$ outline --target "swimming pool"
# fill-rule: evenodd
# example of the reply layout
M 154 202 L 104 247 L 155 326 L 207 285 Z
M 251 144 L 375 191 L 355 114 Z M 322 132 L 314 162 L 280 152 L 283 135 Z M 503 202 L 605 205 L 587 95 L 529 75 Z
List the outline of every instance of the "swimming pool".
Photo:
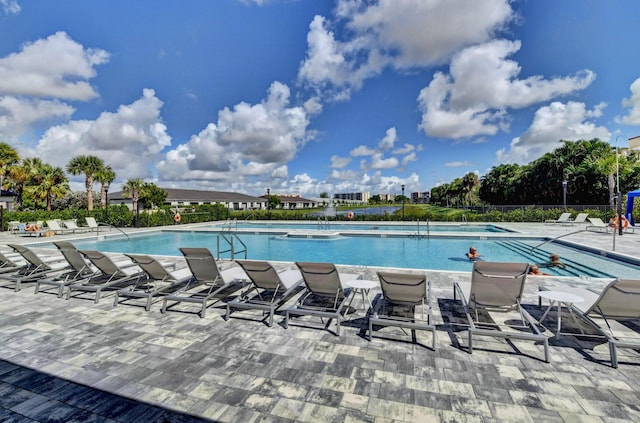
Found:
M 286 232 L 294 230 L 316 230 L 341 232 L 358 231 L 392 231 L 407 232 L 419 234 L 424 234 L 434 232 L 445 232 L 498 233 L 510 232 L 509 230 L 490 224 L 462 224 L 458 223 L 446 224 L 440 223 L 436 224 L 425 222 L 409 222 L 405 223 L 383 222 L 343 222 L 319 221 L 314 223 L 306 222 L 284 222 L 280 221 L 276 222 L 260 221 L 234 221 L 236 220 L 210 225 L 211 229 L 224 228 L 245 231 L 257 231 L 264 229 Z
M 374 237 L 364 236 L 325 238 L 290 238 L 282 235 L 256 234 L 242 233 L 239 238 L 247 245 L 247 259 L 279 261 L 321 261 L 349 265 L 428 269 L 435 270 L 470 271 L 473 265 L 464 255 L 473 244 L 486 261 L 546 263 L 551 253 L 558 253 L 567 265 L 567 269 L 551 268 L 541 270 L 553 275 L 593 277 L 615 277 L 636 278 L 640 267 L 556 243 L 548 243 L 532 251 L 533 247 L 539 245 L 544 239 L 519 238 L 485 239 L 481 237 L 438 237 L 378 236 Z M 229 247 L 222 243 L 220 234 L 209 231 L 159 231 L 145 234 L 133 235 L 128 239 L 122 236 L 93 238 L 73 241 L 77 248 L 109 252 L 180 256 L 179 247 L 207 247 L 217 256 L 219 241 L 221 251 Z M 229 258 L 229 254 L 221 254 L 221 258 Z M 234 258 L 244 259 L 242 254 Z M 236 251 L 241 246 L 236 243 Z

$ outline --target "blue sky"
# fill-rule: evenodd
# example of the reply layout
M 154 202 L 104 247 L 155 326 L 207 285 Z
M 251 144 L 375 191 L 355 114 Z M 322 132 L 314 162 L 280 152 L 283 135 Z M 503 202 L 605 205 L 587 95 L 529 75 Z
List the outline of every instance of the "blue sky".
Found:
M 560 139 L 573 140 L 599 138 L 625 148 L 628 138 L 640 135 L 640 64 L 636 29 L 640 8 L 638 0 L 321 0 L 64 1 L 0 0 L 0 139 L 14 146 L 23 157 L 37 157 L 62 168 L 75 155 L 90 154 L 100 157 L 118 173 L 112 191 L 129 178 L 141 178 L 162 187 L 220 190 L 262 195 L 269 187 L 273 193 L 298 193 L 308 197 L 341 192 L 399 193 L 403 183 L 407 193 L 426 190 L 472 171 L 482 175 L 498 163 L 527 163 L 556 148 Z M 72 189 L 83 190 L 82 177 L 72 177 Z

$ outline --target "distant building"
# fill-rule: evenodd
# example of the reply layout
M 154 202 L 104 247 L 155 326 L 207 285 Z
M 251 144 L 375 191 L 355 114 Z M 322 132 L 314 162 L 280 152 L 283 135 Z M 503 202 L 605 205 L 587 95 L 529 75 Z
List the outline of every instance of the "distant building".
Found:
M 275 196 L 279 198 L 281 202 L 279 206 L 280 209 L 294 210 L 295 209 L 307 209 L 319 207 L 321 203 L 314 200 L 308 199 L 302 197 L 298 194 L 271 194 L 271 196 Z M 260 197 L 266 202 L 267 195 Z
M 632 150 L 636 151 L 640 151 L 640 136 L 636 136 L 636 137 L 629 138 L 629 149 Z
M 243 210 L 266 209 L 267 205 L 266 199 L 261 197 L 255 197 L 244 194 L 231 192 L 210 191 L 167 188 L 160 188 L 168 193 L 165 204 L 178 208 L 182 207 L 209 204 L 221 204 L 230 210 Z M 110 204 L 124 204 L 132 209 L 132 202 L 130 198 L 125 198 L 120 191 L 115 193 L 109 193 L 108 197 Z
M 411 202 L 414 203 L 428 203 L 430 200 L 430 194 L 429 190 L 424 192 L 412 192 L 411 195 Z
M 334 200 L 342 202 L 353 203 L 353 204 L 357 203 L 361 203 L 365 204 L 369 202 L 370 198 L 370 192 L 355 192 L 353 193 L 340 193 L 334 194 Z

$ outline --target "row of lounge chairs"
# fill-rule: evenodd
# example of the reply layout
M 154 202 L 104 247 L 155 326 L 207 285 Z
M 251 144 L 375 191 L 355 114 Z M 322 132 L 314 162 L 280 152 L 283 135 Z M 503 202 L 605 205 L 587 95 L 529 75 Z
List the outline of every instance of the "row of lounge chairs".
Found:
M 566 212 L 560 215 L 558 219 L 549 219 L 545 220 L 545 224 L 553 224 L 568 225 L 572 226 L 578 224 L 589 223 L 586 227 L 586 231 L 603 232 L 607 233 L 616 229 L 616 226 L 605 222 L 600 218 L 596 218 L 588 217 L 588 213 L 579 213 L 575 219 L 571 219 L 571 213 Z M 622 229 L 626 232 L 634 232 L 635 230 L 634 226 L 628 225 Z
M 92 217 L 85 217 L 86 226 L 78 226 L 77 222 L 73 219 L 61 220 L 54 220 L 40 221 L 33 224 L 31 229 L 19 222 L 10 222 L 9 227 L 12 232 L 24 236 L 34 236 L 36 237 L 52 235 L 60 235 L 93 232 L 98 232 L 100 228 L 98 222 Z
M 279 311 L 284 312 L 283 326 L 287 329 L 294 316 L 313 316 L 321 318 L 326 329 L 333 319 L 336 323 L 336 335 L 340 335 L 340 323 L 349 310 L 348 300 L 353 294 L 348 282 L 361 277 L 357 274 L 340 273 L 332 263 L 296 263 L 296 268 L 279 272 L 267 261 L 237 260 L 238 265 L 221 269 L 218 262 L 207 248 L 180 248 L 189 269 L 172 269 L 151 256 L 128 254 L 129 262 L 115 262 L 108 255 L 95 251 L 79 251 L 69 242 L 60 241 L 55 243 L 66 263 L 52 257 L 45 260 L 23 245 L 8 244 L 22 259 L 22 263 L 0 254 L 0 279 L 13 282 L 17 291 L 24 282 L 35 282 L 37 292 L 52 290 L 61 298 L 66 289 L 66 298 L 91 294 L 97 304 L 103 291 L 114 291 L 114 306 L 130 300 L 143 300 L 147 312 L 155 301 L 162 301 L 161 313 L 183 302 L 200 304 L 199 316 L 204 317 L 211 302 L 227 299 L 224 320 L 229 320 L 233 312 L 245 310 L 259 310 L 266 324 L 272 327 L 275 314 Z M 461 302 L 467 322 L 469 354 L 473 352 L 475 338 L 483 336 L 531 341 L 544 347 L 544 361 L 549 362 L 549 337 L 541 332 L 540 325 L 521 304 L 525 283 L 529 268 L 527 263 L 479 262 L 474 263 L 470 281 L 454 283 L 454 300 Z M 367 316 L 366 338 L 371 340 L 375 326 L 395 326 L 412 330 L 412 340 L 416 343 L 416 329 L 431 332 L 432 348 L 436 348 L 436 328 L 433 322 L 431 286 L 424 273 L 377 272 L 382 293 L 377 295 Z M 581 295 L 585 300 L 572 310 L 609 342 L 612 367 L 618 367 L 617 348 L 640 349 L 640 342 L 615 336 L 609 322 L 613 320 L 631 320 L 640 318 L 640 280 L 614 280 L 600 293 L 566 288 L 567 292 Z M 521 323 L 496 324 L 492 313 L 519 312 Z M 608 329 L 597 323 L 595 319 L 603 319 Z M 239 295 L 229 299 L 238 290 Z

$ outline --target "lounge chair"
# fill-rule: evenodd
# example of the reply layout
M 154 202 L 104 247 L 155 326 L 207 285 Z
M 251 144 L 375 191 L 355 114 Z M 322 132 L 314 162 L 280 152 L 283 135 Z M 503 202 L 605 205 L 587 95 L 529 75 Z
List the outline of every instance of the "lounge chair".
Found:
M 588 220 L 590 223 L 590 225 L 586 226 L 586 230 L 588 231 L 603 232 L 608 233 L 611 228 L 610 226 L 599 218 L 593 218 L 589 217 Z
M 588 217 L 588 213 L 579 213 L 576 217 L 575 219 L 570 219 L 567 223 L 572 225 L 585 223 Z
M 251 284 L 247 288 L 243 290 L 239 297 L 227 303 L 227 310 L 225 319 L 228 320 L 232 309 L 257 309 L 269 314 L 268 326 L 272 326 L 275 311 L 290 299 L 299 289 L 302 283 L 302 277 L 300 273 L 297 269 L 288 270 L 278 273 L 270 263 L 266 261 L 254 261 L 244 260 L 237 262 L 251 280 Z
M 80 253 L 94 265 L 99 270 L 95 274 L 86 279 L 68 286 L 66 295 L 66 299 L 69 300 L 75 290 L 78 294 L 87 293 L 95 293 L 94 302 L 98 303 L 100 299 L 102 292 L 106 290 L 114 291 L 136 283 L 144 274 L 136 267 L 131 266 L 127 267 L 122 267 L 113 262 L 111 258 L 99 251 L 87 250 L 81 250 Z
M 373 325 L 384 326 L 392 326 L 411 329 L 413 341 L 416 342 L 416 330 L 423 330 L 432 332 L 432 349 L 436 350 L 436 330 L 433 319 L 431 300 L 431 283 L 427 281 L 426 274 L 415 274 L 384 272 L 378 272 L 382 293 L 375 298 L 373 313 L 368 320 L 368 339 L 372 340 L 373 330 Z M 419 318 L 417 311 L 418 306 L 420 310 Z
M 207 248 L 180 248 L 194 277 L 194 283 L 189 285 L 187 288 L 176 293 L 167 295 L 163 297 L 162 313 L 166 312 L 170 301 L 174 302 L 172 306 L 181 302 L 187 302 L 201 304 L 201 309 L 198 316 L 205 318 L 206 310 L 210 302 L 215 300 L 217 296 L 224 291 L 228 290 L 242 280 L 246 280 L 246 276 L 240 267 L 234 267 L 221 271 L 216 260 Z
M 454 300 L 459 298 L 463 305 L 468 323 L 468 352 L 473 353 L 473 336 L 487 336 L 499 338 L 528 340 L 543 343 L 545 360 L 549 363 L 549 355 L 548 338 L 539 331 L 537 323 L 521 305 L 521 299 L 529 266 L 525 263 L 475 262 L 472 270 L 471 283 L 455 282 L 454 287 Z M 509 324 L 510 330 L 492 320 L 492 312 L 505 312 L 518 311 L 523 325 Z M 480 311 L 487 317 L 483 322 L 479 321 Z
M 85 220 L 87 224 L 87 227 L 92 231 L 99 232 L 100 228 L 99 229 L 99 224 L 95 219 L 94 217 L 85 217 Z
M 48 220 L 46 221 L 48 230 L 52 231 L 57 235 L 62 235 L 70 233 L 73 233 L 73 230 L 65 228 L 62 227 L 59 221 L 55 220 Z
M 57 289 L 58 299 L 63 296 L 65 288 L 73 283 L 77 283 L 92 276 L 96 271 L 86 262 L 81 253 L 77 250 L 75 246 L 69 242 L 65 241 L 58 241 L 54 243 L 69 265 L 69 270 L 53 277 L 49 277 L 41 278 L 36 281 L 35 292 L 36 294 L 42 291 L 47 291 L 53 289 Z M 47 287 L 43 290 L 43 285 Z
M 117 306 L 121 297 L 125 297 L 124 301 L 131 298 L 146 299 L 145 310 L 149 311 L 154 298 L 158 298 L 188 287 L 193 277 L 188 268 L 181 269 L 177 271 L 168 271 L 165 266 L 154 258 L 147 255 L 125 254 L 146 273 L 147 278 L 142 278 L 135 284 L 123 289 L 116 291 L 114 302 L 114 306 Z
M 2 274 L 0 275 L 0 279 L 6 280 L 15 284 L 14 289 L 16 292 L 20 291 L 23 283 L 29 283 L 36 282 L 40 278 L 63 272 L 69 269 L 66 263 L 56 259 L 42 258 L 29 248 L 25 246 L 16 244 L 6 244 L 17 253 L 20 254 L 26 263 L 25 265 L 18 268 L 15 272 Z
M 29 229 L 27 228 L 27 224 L 21 224 L 23 223 L 19 224 L 18 229 L 16 233 L 22 236 L 39 237 L 44 236 L 47 231 L 46 229 L 42 228 L 42 226 L 40 225 L 36 225 L 38 229 L 32 229 L 34 228 Z
M 73 234 L 74 233 L 82 233 L 90 231 L 91 229 L 87 227 L 79 227 L 75 221 L 76 220 L 63 220 L 62 223 L 66 229 L 71 230 Z
M 545 224 L 556 224 L 560 223 L 561 224 L 565 224 L 570 223 L 570 219 L 571 213 L 562 213 L 558 219 L 549 219 L 545 220 Z
M 628 336 L 622 337 L 620 330 L 616 335 L 609 321 L 628 321 L 640 319 L 640 280 L 622 279 L 616 279 L 608 284 L 603 290 L 597 293 L 587 289 L 575 288 L 563 286 L 558 288 L 554 287 L 553 290 L 578 295 L 585 301 L 572 304 L 572 310 L 588 324 L 596 330 L 598 334 L 606 338 L 608 343 L 611 362 L 612 367 L 617 368 L 618 364 L 617 348 L 640 349 L 640 337 L 637 332 L 633 332 L 636 337 L 630 340 Z M 606 325 L 606 330 L 602 324 L 598 324 L 596 320 L 601 321 Z M 544 291 L 549 288 L 541 287 Z
M 286 309 L 284 325 L 287 329 L 291 315 L 308 315 L 328 318 L 325 328 L 330 324 L 332 317 L 337 320 L 336 335 L 339 336 L 341 319 L 348 308 L 344 306 L 352 289 L 343 287 L 348 280 L 361 278 L 356 274 L 341 274 L 332 263 L 297 262 L 296 264 L 302 274 L 306 288 L 292 307 Z
M 0 253 L 0 274 L 7 273 L 12 273 L 17 271 L 20 267 L 24 265 L 23 261 L 19 262 L 12 257 L 11 258 L 4 254 L 5 253 Z

